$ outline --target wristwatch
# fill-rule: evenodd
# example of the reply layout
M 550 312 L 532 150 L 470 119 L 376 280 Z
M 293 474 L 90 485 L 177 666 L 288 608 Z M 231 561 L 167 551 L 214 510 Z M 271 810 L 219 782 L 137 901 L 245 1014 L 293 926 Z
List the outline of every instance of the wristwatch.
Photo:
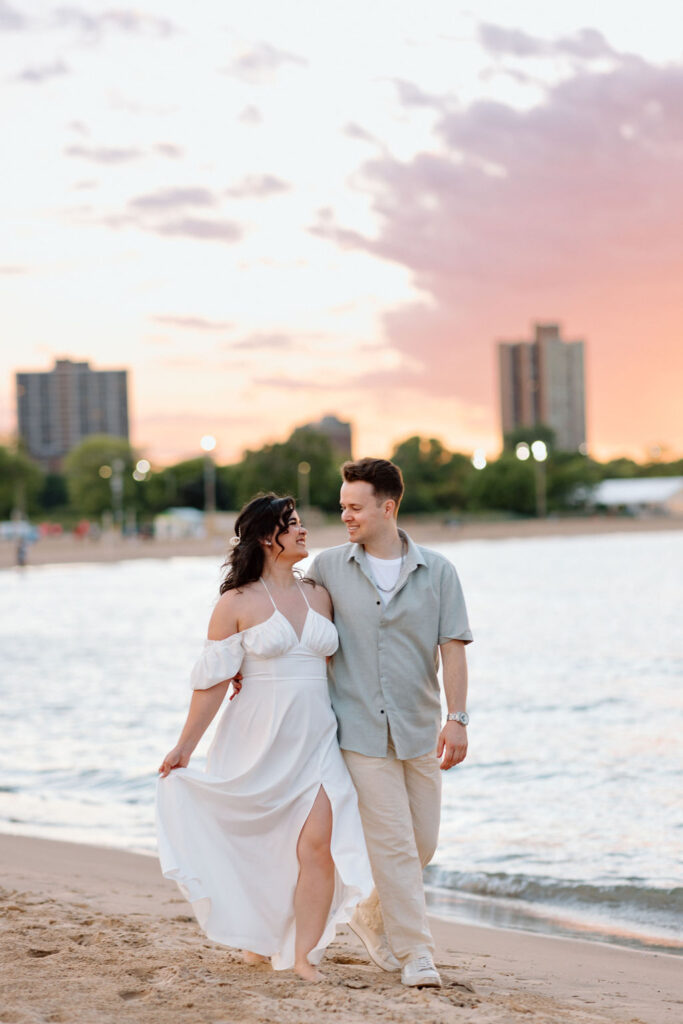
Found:
M 446 721 L 455 721 L 464 726 L 467 726 L 469 722 L 469 716 L 467 712 L 461 711 L 453 713 L 448 713 L 446 717 Z

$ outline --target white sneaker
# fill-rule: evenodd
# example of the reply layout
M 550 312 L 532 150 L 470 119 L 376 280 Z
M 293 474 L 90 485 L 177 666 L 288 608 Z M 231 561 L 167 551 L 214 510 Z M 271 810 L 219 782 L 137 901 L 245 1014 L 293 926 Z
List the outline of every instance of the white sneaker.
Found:
M 438 972 L 435 967 L 432 957 L 428 954 L 424 954 L 406 963 L 403 967 L 401 973 L 401 980 L 402 984 L 412 987 L 441 987 L 441 980 Z
M 358 936 L 365 946 L 370 957 L 380 969 L 389 972 L 400 970 L 400 964 L 391 950 L 385 933 L 379 934 L 361 921 L 357 916 L 347 923 L 349 928 Z

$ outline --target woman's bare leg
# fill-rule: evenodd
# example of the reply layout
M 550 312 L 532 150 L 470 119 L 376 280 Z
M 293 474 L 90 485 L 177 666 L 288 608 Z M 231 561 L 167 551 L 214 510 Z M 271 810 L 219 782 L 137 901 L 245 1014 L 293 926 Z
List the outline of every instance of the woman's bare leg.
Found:
M 332 809 L 327 795 L 321 785 L 309 815 L 300 834 L 297 847 L 300 869 L 294 900 L 296 928 L 294 969 L 304 980 L 313 981 L 321 980 L 322 976 L 315 966 L 309 964 L 308 955 L 317 944 L 326 925 L 334 890 L 335 868 L 330 849 L 332 829 Z

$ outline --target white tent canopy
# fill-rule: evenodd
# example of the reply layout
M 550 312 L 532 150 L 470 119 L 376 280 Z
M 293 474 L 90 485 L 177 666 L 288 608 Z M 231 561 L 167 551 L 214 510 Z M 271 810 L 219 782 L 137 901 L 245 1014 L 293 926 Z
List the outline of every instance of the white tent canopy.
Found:
M 659 508 L 663 511 L 670 510 L 670 502 L 680 496 L 683 500 L 683 477 L 679 476 L 661 477 L 619 479 L 606 479 L 588 491 L 588 499 L 591 504 L 608 507 L 651 508 Z

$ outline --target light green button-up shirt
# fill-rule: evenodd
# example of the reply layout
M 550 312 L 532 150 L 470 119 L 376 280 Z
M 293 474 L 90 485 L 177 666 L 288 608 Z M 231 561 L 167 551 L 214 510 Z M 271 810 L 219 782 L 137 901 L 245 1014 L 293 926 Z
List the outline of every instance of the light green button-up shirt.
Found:
M 386 757 L 389 730 L 398 757 L 405 760 L 434 751 L 442 717 L 437 673 L 439 660 L 438 646 L 454 638 L 467 643 L 472 641 L 462 589 L 454 566 L 441 554 L 415 545 L 403 531 L 398 531 L 408 546 L 396 591 L 384 608 L 374 582 L 363 546 L 351 542 L 319 553 L 306 574 L 324 586 L 331 595 L 340 644 L 330 663 L 328 675 L 332 702 L 339 724 L 340 747 L 369 756 Z

